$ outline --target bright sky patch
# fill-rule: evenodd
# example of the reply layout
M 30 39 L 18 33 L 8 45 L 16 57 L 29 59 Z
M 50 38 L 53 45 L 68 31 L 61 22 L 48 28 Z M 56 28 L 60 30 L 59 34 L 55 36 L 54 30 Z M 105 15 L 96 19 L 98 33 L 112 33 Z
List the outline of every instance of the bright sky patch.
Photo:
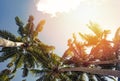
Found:
M 56 12 L 57 13 L 70 12 L 68 11 L 72 10 L 76 9 L 79 5 L 81 1 L 84 1 L 82 0 L 39 0 L 36 5 L 37 6 L 37 10 L 45 13 L 52 14 L 52 16 L 55 16 Z
M 102 1 L 103 3 L 103 0 L 98 1 L 100 0 L 37 0 L 36 7 L 37 5 L 37 10 L 42 12 L 45 13 L 52 14 L 52 16 L 55 16 L 57 12 L 58 13 L 69 12 L 69 11 L 77 9 L 81 2 L 85 2 L 87 5 L 91 5 L 95 6 L 96 5 L 100 5 Z

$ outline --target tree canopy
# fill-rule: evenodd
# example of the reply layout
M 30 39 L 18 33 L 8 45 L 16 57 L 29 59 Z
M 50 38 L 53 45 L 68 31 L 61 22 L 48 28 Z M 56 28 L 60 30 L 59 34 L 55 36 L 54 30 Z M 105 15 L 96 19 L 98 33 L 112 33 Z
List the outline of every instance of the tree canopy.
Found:
M 44 43 L 38 38 L 38 34 L 41 32 L 46 21 L 45 20 L 41 20 L 35 28 L 35 26 L 33 22 L 35 18 L 31 15 L 32 16 L 29 16 L 27 24 L 25 26 L 19 17 L 15 17 L 15 21 L 18 28 L 17 33 L 18 31 L 19 36 L 17 36 L 8 31 L 4 30 L 0 30 L 0 47 L 1 45 L 0 54 L 0 62 L 4 62 L 8 59 L 10 60 L 5 69 L 0 72 L 0 81 L 11 81 L 14 77 L 15 79 L 15 74 L 17 73 L 17 69 L 22 68 L 22 77 L 27 77 L 30 73 L 38 76 L 38 79 L 35 81 L 108 81 L 107 77 L 108 78 L 114 80 L 112 81 L 117 81 L 115 77 L 119 77 L 120 79 L 120 57 L 119 59 L 120 51 L 120 28 L 118 28 L 116 32 L 113 40 L 107 40 L 107 37 L 110 32 L 110 30 L 102 30 L 98 24 L 90 22 L 87 27 L 94 33 L 92 34 L 83 34 L 80 32 L 78 33 L 82 40 L 83 41 L 78 41 L 76 36 L 74 33 L 72 38 L 68 40 L 68 47 L 64 53 L 62 57 L 61 57 L 54 53 L 54 51 L 55 47 Z M 90 49 L 90 53 L 87 52 L 86 49 Z M 25 80 L 23 79 L 23 81 L 27 81 Z

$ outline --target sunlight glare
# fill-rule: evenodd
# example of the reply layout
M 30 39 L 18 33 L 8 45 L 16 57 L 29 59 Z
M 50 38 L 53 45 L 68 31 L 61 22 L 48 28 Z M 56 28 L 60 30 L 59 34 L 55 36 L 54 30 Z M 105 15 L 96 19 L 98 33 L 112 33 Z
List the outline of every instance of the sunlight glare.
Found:
M 109 4 L 109 0 L 34 0 L 35 2 L 36 8 L 41 14 L 42 12 L 42 16 L 47 16 L 46 21 L 49 23 L 46 23 L 46 26 L 52 26 L 48 28 L 46 28 L 46 31 L 51 31 L 58 34 L 60 36 L 53 36 L 53 38 L 50 38 L 55 40 L 60 43 L 59 44 L 55 42 L 54 42 L 57 48 L 63 49 L 63 50 L 65 49 L 61 48 L 64 42 L 64 46 L 68 38 L 72 38 L 72 33 L 74 33 L 78 34 L 80 32 L 84 34 L 85 33 L 90 34 L 92 33 L 88 28 L 86 25 L 91 21 L 99 24 L 103 30 L 105 29 L 109 29 L 111 30 L 111 34 L 108 35 L 108 39 L 112 40 L 114 35 L 116 25 L 114 25 L 112 19 L 114 19 L 114 17 L 112 13 L 110 13 L 112 8 L 108 6 Z M 57 39 L 63 39 L 63 41 L 59 40 Z M 48 34 L 52 32 L 47 32 Z M 89 54 L 89 50 L 87 50 L 88 52 Z M 57 31 L 58 30 L 60 31 Z M 47 34 L 46 35 L 47 37 Z M 79 36 L 78 37 L 79 39 Z M 57 46 L 58 44 L 58 47 Z

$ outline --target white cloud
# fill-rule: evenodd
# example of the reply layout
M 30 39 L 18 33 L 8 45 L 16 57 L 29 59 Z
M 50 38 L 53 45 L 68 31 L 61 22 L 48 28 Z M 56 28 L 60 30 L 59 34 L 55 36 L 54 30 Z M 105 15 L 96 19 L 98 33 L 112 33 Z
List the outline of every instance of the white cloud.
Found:
M 36 5 L 37 6 L 37 10 L 42 12 L 54 15 L 57 13 L 70 12 L 68 11 L 72 10 L 76 9 L 79 5 L 81 1 L 84 1 L 82 0 L 39 0 Z
M 36 0 L 37 2 L 36 1 L 37 10 L 42 12 L 45 13 L 52 14 L 52 16 L 55 16 L 57 12 L 58 13 L 69 12 L 69 11 L 77 9 L 81 2 L 85 3 L 87 5 L 91 5 L 89 6 L 93 5 L 91 6 L 99 5 L 103 3 L 103 0 Z

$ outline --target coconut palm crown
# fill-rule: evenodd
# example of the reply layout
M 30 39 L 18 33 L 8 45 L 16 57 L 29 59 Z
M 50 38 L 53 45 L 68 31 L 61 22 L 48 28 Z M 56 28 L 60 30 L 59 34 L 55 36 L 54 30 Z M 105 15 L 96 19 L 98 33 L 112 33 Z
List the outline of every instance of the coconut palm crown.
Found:
M 18 31 L 19 36 L 17 36 L 5 30 L 0 30 L 0 44 L 1 48 L 0 52 L 0 62 L 5 62 L 3 61 L 9 60 L 9 63 L 7 64 L 7 68 L 0 72 L 0 81 L 9 81 L 13 78 L 15 78 L 15 74 L 20 67 L 22 70 L 22 77 L 27 77 L 29 73 L 35 74 L 39 78 L 35 81 L 110 81 L 106 78 L 112 79 L 114 81 L 118 81 L 114 78 L 116 77 L 120 77 L 120 71 L 119 64 L 120 66 L 119 51 L 120 47 L 119 46 L 120 41 L 119 36 L 120 38 L 119 31 L 119 27 L 115 35 L 114 40 L 111 41 L 107 40 L 107 35 L 111 32 L 108 30 L 101 30 L 98 24 L 91 23 L 88 25 L 89 29 L 93 31 L 94 34 L 85 34 L 79 33 L 79 36 L 84 40 L 82 41 L 78 41 L 76 36 L 77 35 L 73 34 L 73 38 L 68 40 L 68 48 L 64 53 L 62 57 L 60 57 L 56 54 L 54 52 L 55 47 L 53 46 L 47 45 L 42 42 L 38 37 L 38 35 L 42 30 L 45 23 L 45 20 L 41 20 L 35 28 L 35 26 L 33 22 L 34 21 L 34 17 L 33 16 L 29 16 L 28 21 L 26 25 L 23 24 L 19 17 L 15 17 L 15 20 L 18 27 Z M 88 53 L 86 52 L 86 48 L 88 48 L 91 47 L 90 52 Z

